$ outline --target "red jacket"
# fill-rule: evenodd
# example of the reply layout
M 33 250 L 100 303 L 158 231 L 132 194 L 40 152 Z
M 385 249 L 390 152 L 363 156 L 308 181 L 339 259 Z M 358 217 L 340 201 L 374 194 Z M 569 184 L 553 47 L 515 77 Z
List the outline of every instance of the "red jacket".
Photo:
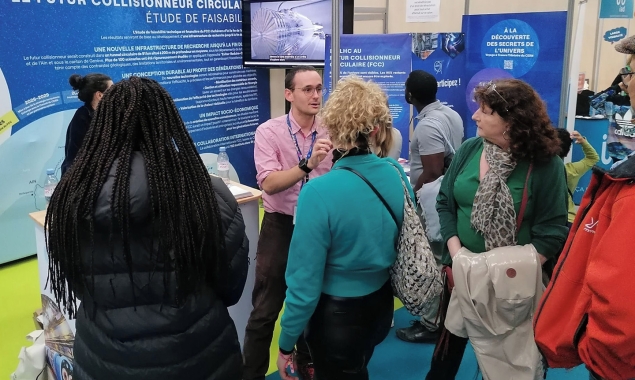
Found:
M 635 160 L 635 156 L 607 174 L 599 169 L 594 169 L 593 177 L 581 205 L 554 272 L 552 280 L 546 290 L 535 314 L 534 325 L 536 343 L 550 366 L 570 368 L 584 363 L 587 367 L 600 376 L 611 380 L 635 378 Z

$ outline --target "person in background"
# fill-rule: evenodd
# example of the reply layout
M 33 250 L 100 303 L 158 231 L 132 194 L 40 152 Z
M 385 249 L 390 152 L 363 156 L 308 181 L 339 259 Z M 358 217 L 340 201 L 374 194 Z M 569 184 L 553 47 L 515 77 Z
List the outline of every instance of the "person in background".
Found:
M 286 274 L 287 290 L 279 340 L 280 353 L 277 363 L 282 380 L 293 380 L 285 369 L 292 360 L 292 352 L 297 340 L 304 334 L 314 363 L 315 380 L 369 380 L 367 366 L 375 348 L 389 333 L 394 306 L 389 269 L 396 259 L 396 242 L 404 215 L 404 182 L 410 197 L 415 198 L 403 169 L 394 159 L 377 157 L 369 146 L 374 134 L 391 123 L 391 115 L 386 103 L 386 96 L 377 84 L 354 77 L 347 77 L 339 82 L 329 98 L 322 112 L 322 121 L 326 127 L 336 149 L 333 154 L 333 167 L 330 172 L 306 184 L 299 197 L 297 220 L 291 243 Z M 381 196 L 388 205 L 382 204 Z
M 388 125 L 378 129 L 372 139 L 371 147 L 374 153 L 380 158 L 389 157 L 395 160 L 399 160 L 401 154 L 403 139 L 400 131 L 392 125 Z
M 635 35 L 624 39 L 617 43 L 614 47 L 616 51 L 627 55 L 626 58 L 625 66 L 618 74 L 611 84 L 611 86 L 619 85 L 622 91 L 611 96 L 607 97 L 606 101 L 612 102 L 614 105 L 625 106 L 630 106 L 630 98 L 626 87 L 632 76 L 633 71 L 631 66 L 633 62 L 633 58 L 635 54 Z
M 227 308 L 238 302 L 242 294 L 248 270 L 248 242 L 241 213 L 234 197 L 220 178 L 211 179 L 171 97 L 155 80 L 132 77 L 118 83 L 105 93 L 89 130 L 73 164 L 57 186 L 47 210 L 46 223 L 50 287 L 61 307 L 76 319 L 73 378 L 77 380 L 118 379 L 150 380 L 155 379 L 207 379 L 242 380 L 242 361 L 237 332 Z
M 589 369 L 591 380 L 617 379 L 635 379 L 635 358 L 633 349 L 635 345 L 635 298 L 632 291 L 635 287 L 635 277 L 632 269 L 635 265 L 635 257 L 632 253 L 633 224 L 635 220 L 635 154 L 617 162 L 609 171 L 594 168 L 591 181 L 580 205 L 580 211 L 577 215 L 551 281 L 546 289 L 534 318 L 534 329 L 536 342 L 550 367 L 557 368 L 570 368 L 583 364 Z M 635 86 L 628 86 L 627 90 L 631 103 L 631 107 L 635 107 Z
M 464 136 L 463 122 L 459 114 L 452 109 L 444 105 L 436 98 L 438 86 L 437 81 L 431 74 L 421 70 L 411 72 L 405 84 L 405 93 L 406 101 L 414 106 L 417 112 L 417 124 L 414 130 L 410 144 L 410 180 L 416 194 L 423 185 L 434 181 L 444 174 L 452 161 L 455 152 L 461 144 Z M 438 322 L 437 313 L 438 307 L 431 307 L 429 313 L 411 322 L 411 327 L 398 329 L 396 333 L 398 338 L 405 341 L 415 343 L 434 342 L 438 335 Z M 443 249 L 443 242 L 437 241 L 430 241 L 430 246 L 440 268 Z M 422 220 L 424 227 L 426 220 Z M 421 215 L 424 211 L 420 209 Z
M 89 128 L 95 111 L 106 90 L 113 85 L 112 79 L 105 74 L 94 73 L 83 76 L 74 73 L 69 79 L 69 83 L 74 91 L 77 91 L 78 99 L 85 103 L 75 112 L 67 130 L 65 148 L 65 156 L 61 168 L 62 175 L 64 175 L 72 164 L 81 146 L 85 136 Z
M 312 66 L 298 66 L 290 69 L 285 78 L 285 99 L 292 104 L 289 114 L 268 120 L 256 129 L 254 155 L 258 184 L 263 191 L 262 195 L 265 212 L 263 217 L 257 251 L 256 270 L 256 280 L 252 296 L 253 309 L 247 325 L 243 350 L 245 380 L 264 380 L 269 364 L 270 347 L 276 322 L 283 305 L 286 290 L 285 273 L 290 242 L 294 229 L 297 202 L 300 191 L 309 181 L 327 172 L 330 168 L 331 144 L 326 130 L 317 114 L 320 108 L 322 96 L 322 78 Z M 297 343 L 297 368 L 302 380 L 313 379 L 313 367 L 306 343 L 301 338 Z
M 584 156 L 582 160 L 575 162 L 570 162 L 565 164 L 566 178 L 569 195 L 568 198 L 568 224 L 570 227 L 576 217 L 576 209 L 572 197 L 574 192 L 581 177 L 599 162 L 600 158 L 596 151 L 587 140 L 576 131 L 570 133 L 564 129 L 557 129 L 558 135 L 560 142 L 561 150 L 559 156 L 564 160 L 569 153 L 573 140 L 581 146 Z
M 543 264 L 559 253 L 567 235 L 567 194 L 563 161 L 557 155 L 560 149 L 556 131 L 551 124 L 545 105 L 533 88 L 523 81 L 505 78 L 475 88 L 474 96 L 479 106 L 472 118 L 477 124 L 477 137 L 465 141 L 458 151 L 442 182 L 437 204 L 441 225 L 441 232 L 447 247 L 444 251 L 443 265 L 452 266 L 452 257 L 463 247 L 476 254 L 500 247 L 533 244 Z M 437 342 L 426 380 L 449 380 L 454 379 L 461 363 L 468 339 L 457 336 L 445 330 Z M 440 319 L 444 322 L 451 291 L 446 277 Z M 524 213 L 520 208 L 526 187 L 527 201 Z M 520 228 L 516 228 L 519 212 L 523 216 Z

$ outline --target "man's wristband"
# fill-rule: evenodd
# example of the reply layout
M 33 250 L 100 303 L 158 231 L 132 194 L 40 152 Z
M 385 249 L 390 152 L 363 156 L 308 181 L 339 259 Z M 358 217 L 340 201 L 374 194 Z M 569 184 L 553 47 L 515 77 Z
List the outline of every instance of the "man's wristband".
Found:
M 279 348 L 280 353 L 281 353 L 286 356 L 289 355 L 291 355 L 293 352 L 293 350 L 289 351 L 285 350 L 281 348 Z
M 312 171 L 312 169 L 308 167 L 308 160 L 305 158 L 301 160 L 298 165 L 300 169 L 304 171 L 307 175 L 308 174 Z

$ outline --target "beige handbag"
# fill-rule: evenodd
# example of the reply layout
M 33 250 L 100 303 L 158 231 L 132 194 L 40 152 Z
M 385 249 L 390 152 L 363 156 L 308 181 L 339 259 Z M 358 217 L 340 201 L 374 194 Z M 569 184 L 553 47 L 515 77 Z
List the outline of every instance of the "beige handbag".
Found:
M 475 352 L 484 380 L 512 379 L 517 380 L 536 380 L 543 379 L 544 370 L 541 356 L 534 341 L 533 333 L 532 318 L 544 289 L 542 282 L 542 272 L 538 255 L 533 245 L 502 247 L 480 254 L 475 254 L 463 247 L 454 257 L 453 262 L 454 290 L 451 296 L 445 323 L 445 327 L 455 335 L 469 338 Z

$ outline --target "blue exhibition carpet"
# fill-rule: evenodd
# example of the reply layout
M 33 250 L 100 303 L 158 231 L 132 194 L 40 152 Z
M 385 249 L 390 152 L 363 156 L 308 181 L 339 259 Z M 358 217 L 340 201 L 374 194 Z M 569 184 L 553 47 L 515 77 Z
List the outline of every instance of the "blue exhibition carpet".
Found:
M 434 347 L 432 344 L 414 344 L 401 341 L 395 336 L 394 329 L 408 326 L 412 316 L 402 307 L 395 312 L 395 326 L 385 341 L 378 346 L 369 365 L 370 378 L 374 380 L 392 379 L 407 380 L 423 380 L 428 370 Z M 482 378 L 477 374 L 477 363 L 472 349 L 469 344 L 457 376 L 457 380 L 473 380 Z M 589 378 L 588 372 L 582 367 L 578 367 L 571 370 L 549 369 L 547 380 L 585 380 Z M 280 376 L 276 373 L 267 377 L 267 380 L 279 380 Z

